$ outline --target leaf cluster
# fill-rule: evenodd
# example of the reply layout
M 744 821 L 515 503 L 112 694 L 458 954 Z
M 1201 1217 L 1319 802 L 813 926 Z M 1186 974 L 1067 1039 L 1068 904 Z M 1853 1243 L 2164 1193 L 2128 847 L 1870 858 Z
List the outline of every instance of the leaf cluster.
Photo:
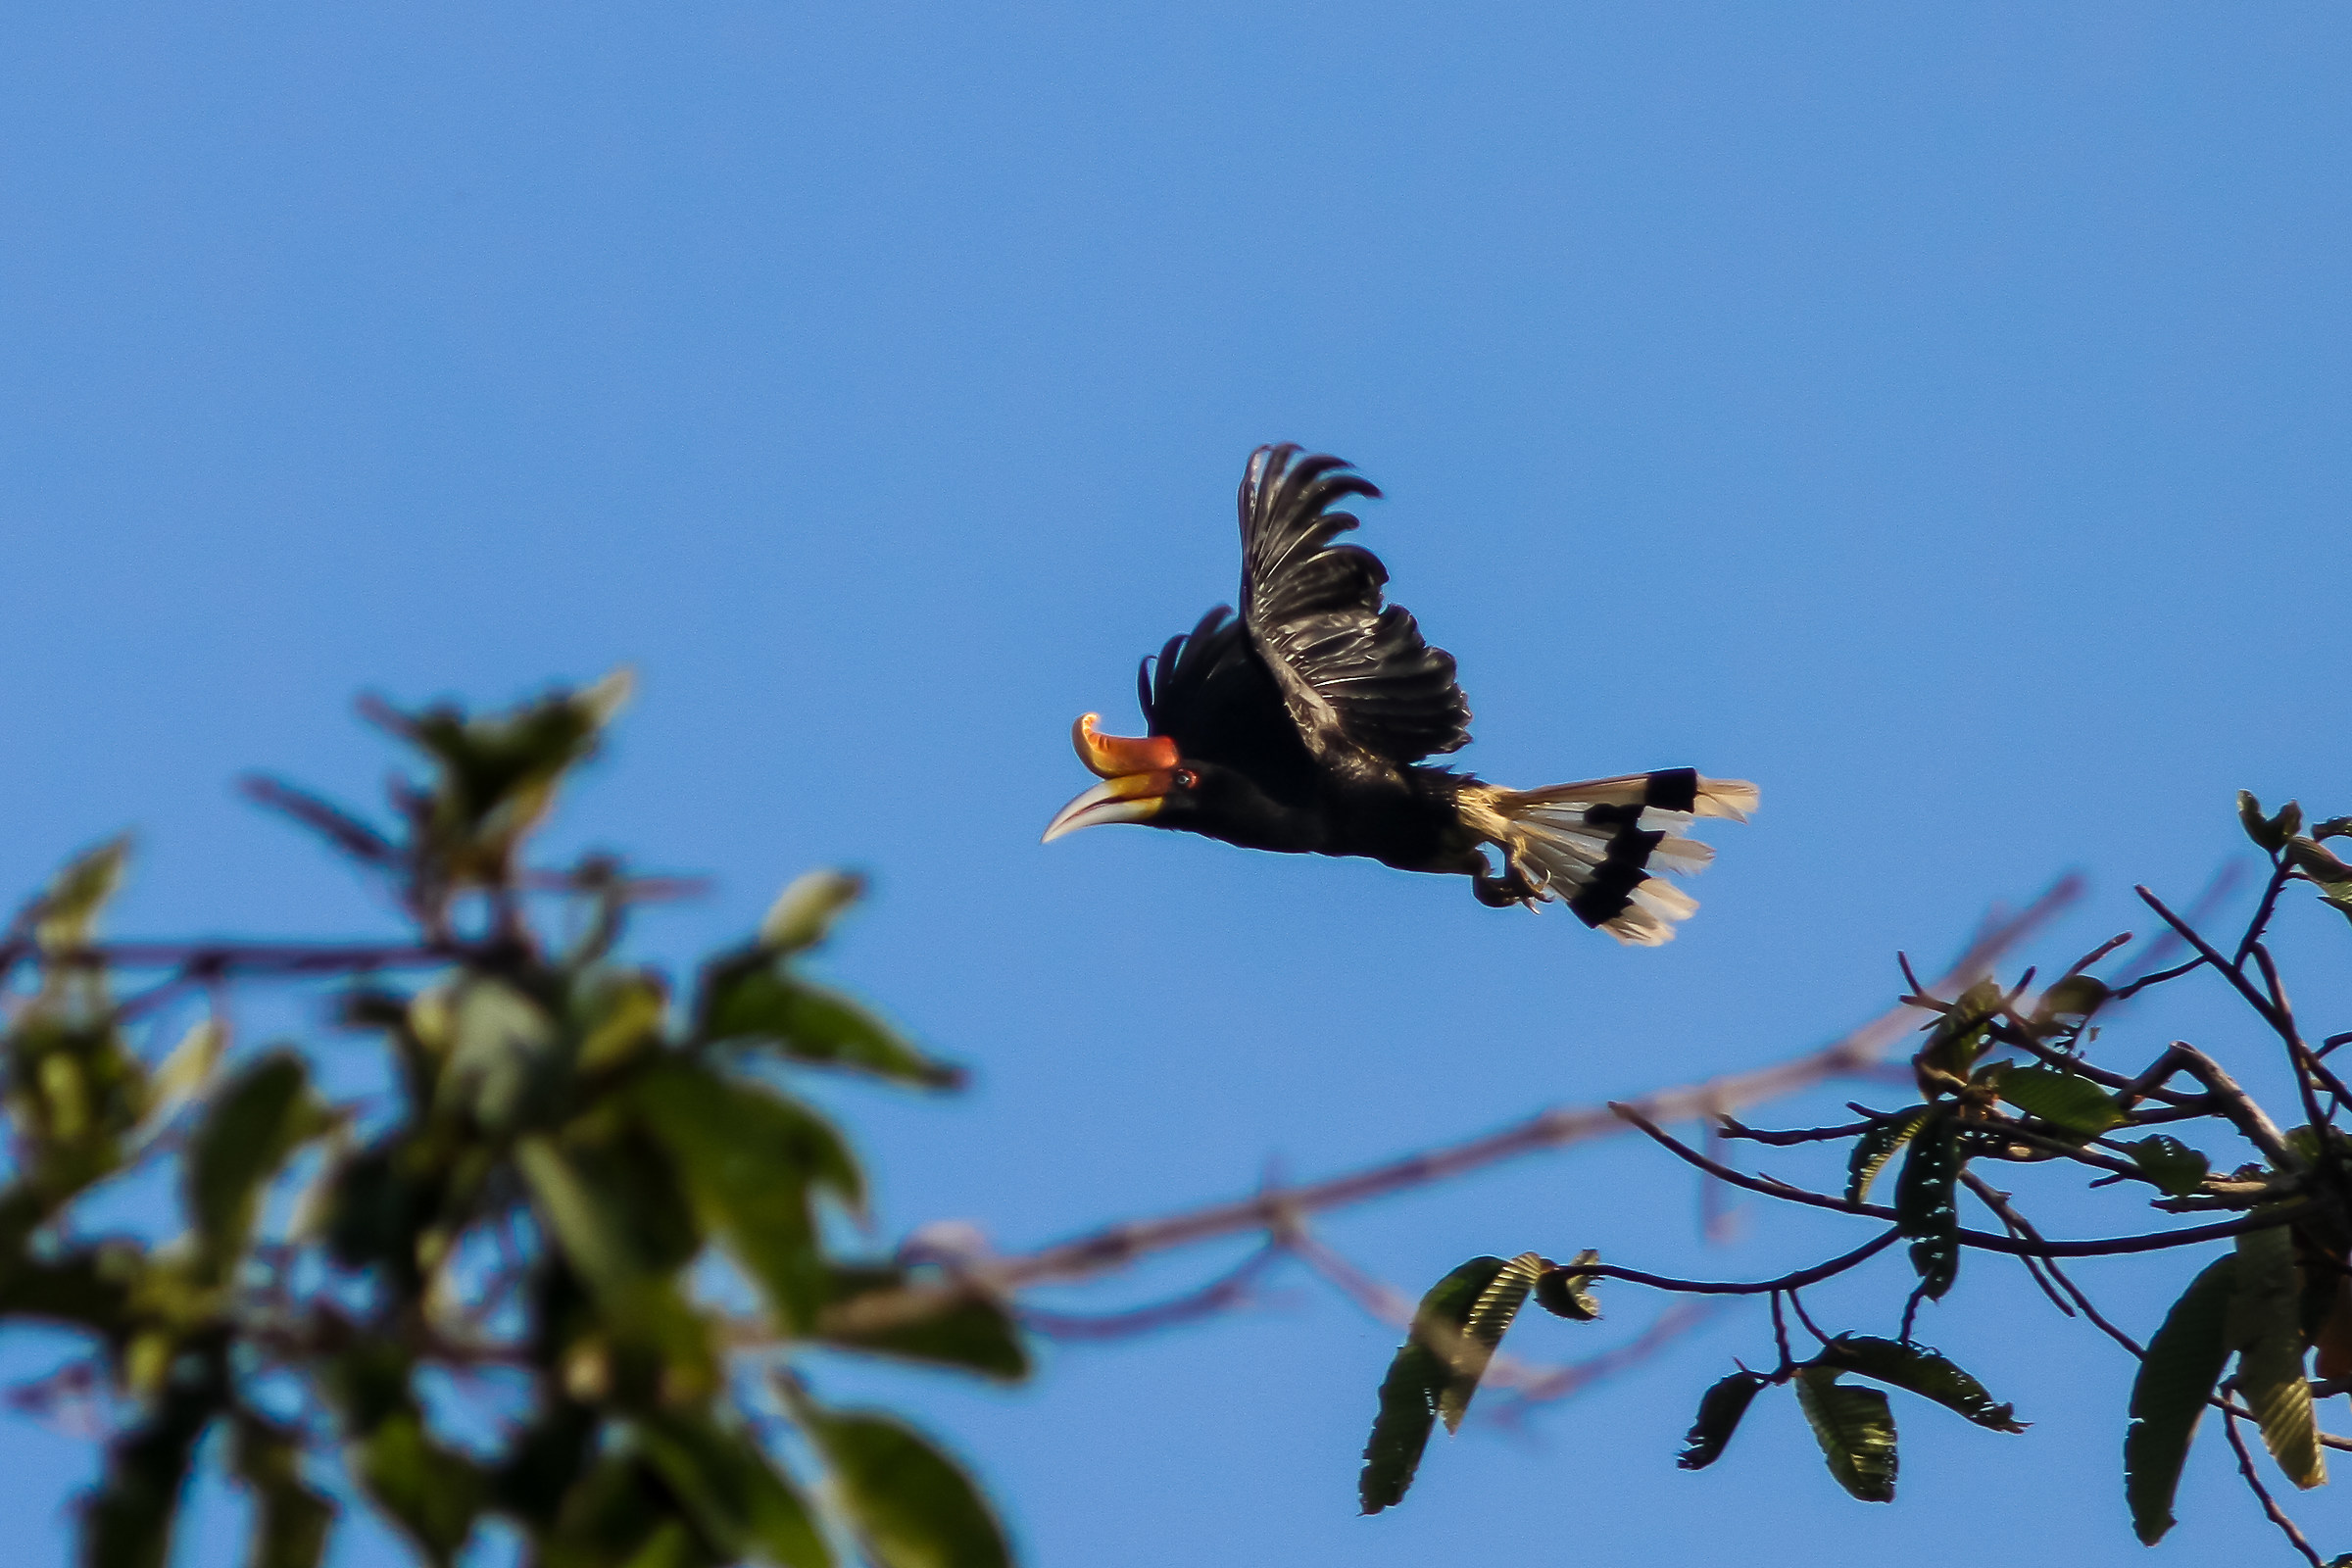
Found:
M 848 1072 L 913 1089 L 951 1088 L 960 1076 L 801 967 L 859 890 L 855 878 L 820 872 L 790 887 L 753 938 L 705 961 L 682 997 L 665 974 L 617 955 L 631 912 L 662 887 L 598 856 L 557 873 L 529 867 L 524 851 L 570 775 L 594 754 L 626 690 L 620 677 L 495 713 L 372 711 L 425 765 L 393 787 L 393 830 L 273 779 L 250 789 L 383 880 L 415 929 L 412 947 L 335 955 L 265 945 L 175 950 L 161 980 L 131 987 L 150 955 L 109 948 L 99 926 L 128 858 L 121 841 L 80 856 L 26 909 L 0 954 L 13 1166 L 0 1193 L 0 1322 L 41 1321 L 77 1330 L 88 1349 L 75 1388 L 97 1391 L 109 1428 L 103 1475 L 80 1508 L 83 1557 L 97 1568 L 153 1568 L 168 1559 L 178 1500 L 210 1432 L 255 1505 L 249 1559 L 260 1568 L 305 1568 L 323 1559 L 343 1494 L 359 1494 L 433 1564 L 454 1562 L 486 1518 L 506 1520 L 545 1568 L 681 1568 L 755 1560 L 811 1568 L 849 1554 L 890 1568 L 1004 1564 L 1005 1540 L 976 1486 L 933 1442 L 893 1417 L 820 1403 L 804 1361 L 813 1351 L 889 1355 L 1009 1381 L 1027 1374 L 1027 1353 L 1005 1304 L 957 1281 L 838 1248 L 863 1217 L 868 1179 L 846 1137 L 794 1088 L 808 1071 Z M 154 1030 L 182 1004 L 253 972 L 334 975 L 341 1024 L 388 1057 L 399 1092 L 390 1106 L 336 1100 L 296 1046 L 240 1049 L 216 1011 L 166 1055 Z M 174 1170 L 187 1229 L 168 1243 L 88 1229 L 77 1205 L 95 1187 L 156 1164 Z M 469 1418 L 431 1392 L 452 1385 L 479 1396 Z M 862 1304 L 880 1294 L 923 1307 L 879 1318 Z
M 2171 1528 L 2178 1483 L 2206 1410 L 2253 1423 L 2279 1473 L 2299 1489 L 2326 1483 L 2325 1447 L 2352 1446 L 2321 1434 L 2316 1401 L 2352 1382 L 2352 1135 L 2338 1124 L 2352 1109 L 2352 1091 L 2326 1060 L 2352 1033 L 2307 1039 L 2265 940 L 2290 886 L 2309 885 L 2323 904 L 2352 917 L 2352 867 L 2323 842 L 2352 835 L 2352 817 L 2333 817 L 2305 834 L 2297 804 L 2271 811 L 2241 793 L 2237 812 L 2245 834 L 2270 859 L 2270 881 L 2234 952 L 2217 946 L 2143 888 L 2140 895 L 2190 959 L 2167 969 L 2151 956 L 2112 981 L 2087 971 L 2132 937 L 2107 942 L 2034 996 L 2032 970 L 2009 986 L 1986 975 L 1945 1001 L 1912 984 L 1903 1002 L 1933 1013 L 1910 1063 L 1920 1102 L 1843 1126 L 1763 1133 L 1725 1119 L 1723 1133 L 1778 1145 L 1845 1144 L 1841 1194 L 1744 1175 L 1684 1145 L 1625 1106 L 1618 1113 L 1711 1177 L 1774 1198 L 1867 1218 L 1885 1227 L 1876 1241 L 1808 1269 L 1760 1283 L 1675 1280 L 1581 1256 L 1570 1270 L 1538 1257 L 1473 1259 L 1430 1293 L 1385 1382 L 1362 1483 L 1366 1511 L 1396 1504 L 1409 1485 L 1437 1414 L 1464 1410 L 1508 1314 L 1473 1315 L 1482 1293 L 1513 1271 L 1534 1270 L 1533 1294 L 1566 1317 L 1591 1317 L 1589 1286 L 1612 1277 L 1670 1291 L 1770 1298 L 1777 1354 L 1767 1371 L 1741 1366 L 1704 1391 L 1678 1463 L 1694 1471 L 1718 1463 L 1754 1399 L 1768 1388 L 1790 1387 L 1837 1484 L 1862 1501 L 1892 1501 L 1898 1463 L 1890 1388 L 1919 1396 L 1993 1432 L 2025 1430 L 1971 1375 L 1913 1337 L 1921 1307 L 1952 1297 L 1970 1251 L 2002 1253 L 2023 1262 L 2036 1288 L 2068 1317 L 2092 1323 L 2140 1359 L 2123 1439 L 2123 1489 L 2135 1534 L 2152 1545 Z M 2283 1054 L 2302 1115 L 2275 1118 L 2206 1052 L 2175 1040 L 2129 1072 L 2092 1059 L 2118 1002 L 2201 970 L 2227 983 L 2247 1005 L 2257 1046 Z M 2051 1242 L 1983 1171 L 1992 1166 L 2077 1172 L 2163 1212 L 2233 1215 L 2215 1224 L 2083 1242 Z M 2192 1248 L 2225 1238 L 2232 1250 L 2196 1272 L 2144 1348 L 2101 1313 L 2065 1269 L 2065 1259 Z M 1913 1278 L 1893 1336 L 1820 1332 L 1797 1299 L 1800 1289 L 1861 1266 L 1904 1241 Z M 2240 1471 L 2298 1553 L 2322 1561 L 2244 1460 Z M 2226 1171 L 2183 1134 L 2242 1139 L 2254 1156 Z M 1820 1341 L 1810 1357 L 1792 1352 L 1784 1305 Z M 1962 1207 L 1971 1197 L 1999 1228 L 1971 1228 Z

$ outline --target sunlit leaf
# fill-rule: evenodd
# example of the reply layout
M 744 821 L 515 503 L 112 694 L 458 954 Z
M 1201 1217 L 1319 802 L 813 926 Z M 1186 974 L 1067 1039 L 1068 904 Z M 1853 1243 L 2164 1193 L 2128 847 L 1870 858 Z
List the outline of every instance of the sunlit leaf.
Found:
M 1935 1350 L 1891 1340 L 1847 1334 L 1831 1341 L 1812 1363 L 1861 1375 L 1927 1397 L 1984 1427 L 2006 1433 L 2021 1433 L 2026 1427 L 2014 1419 L 2012 1404 L 1996 1402 L 1974 1377 Z
M 1677 1457 L 1678 1467 L 1690 1470 L 1703 1469 L 1720 1458 L 1756 1394 L 1772 1382 L 1768 1376 L 1743 1369 L 1719 1380 L 1703 1394 L 1697 1414 L 1686 1437 L 1687 1447 Z
M 1893 1154 L 1907 1145 L 1930 1113 L 1931 1107 L 1923 1105 L 1878 1121 L 1858 1137 L 1849 1158 L 1849 1175 L 1846 1197 L 1847 1202 L 1864 1202 L 1877 1176 Z
M 2238 1259 L 2230 1253 L 2206 1266 L 2176 1301 L 2149 1345 L 2133 1384 L 2125 1447 L 2127 1496 L 2136 1536 L 2143 1544 L 2155 1544 L 2175 1523 L 2172 1506 L 2180 1476 L 2199 1420 L 2222 1375 L 2230 1348 L 2224 1330 L 2235 1285 Z
M 446 993 L 443 1018 L 419 1017 L 420 1033 L 447 1032 L 447 1065 L 438 1087 L 441 1105 L 465 1110 L 480 1127 L 499 1133 L 543 1115 L 559 1090 L 563 1070 L 556 1022 L 538 1002 L 511 983 L 485 976 L 470 976 Z
M 120 886 L 131 843 L 125 835 L 100 845 L 76 857 L 58 872 L 38 902 L 34 935 L 45 952 L 55 953 L 81 948 L 93 941 L 101 910 Z
M 202 1091 L 218 1064 L 227 1040 L 227 1031 L 217 1017 L 208 1016 L 189 1028 L 149 1081 L 147 1117 L 152 1123 L 166 1120 Z
M 2305 1490 L 2325 1484 L 2326 1466 L 2306 1375 L 2299 1279 L 2291 1235 L 2283 1225 L 2239 1233 L 2236 1239 L 2237 1270 L 2226 1321 L 2227 1342 L 2240 1354 L 2235 1384 L 2254 1414 L 2267 1447 L 2289 1480 Z
M 1852 1495 L 1863 1501 L 1889 1502 L 1893 1499 L 1897 1465 L 1895 1426 L 1886 1396 L 1881 1391 L 1841 1384 L 1836 1369 L 1816 1366 L 1800 1369 L 1793 1380 L 1798 1400 L 1834 1478 Z
M 1478 1296 L 1465 1318 L 1453 1354 L 1454 1376 L 1440 1394 L 1439 1413 L 1449 1433 L 1457 1429 L 1501 1339 L 1547 1263 L 1538 1254 L 1530 1251 L 1508 1260 Z
M 1463 1329 L 1480 1297 L 1508 1265 L 1501 1257 L 1482 1256 L 1462 1264 L 1438 1283 L 1422 1298 L 1406 1341 L 1394 1357 L 1380 1392 L 1380 1406 L 1364 1454 L 1366 1462 L 1358 1480 L 1362 1512 L 1373 1514 L 1401 1500 L 1411 1484 L 1444 1399 L 1458 1378 L 1454 1360 L 1464 1341 Z
M 808 871 L 787 886 L 766 912 L 758 930 L 757 946 L 771 955 L 788 955 L 804 951 L 824 941 L 839 916 L 865 892 L 863 877 L 830 868 Z
M 2094 1137 L 2128 1120 L 2128 1116 L 2114 1098 L 2088 1079 L 2076 1074 L 2034 1065 L 2013 1065 L 1999 1080 L 2000 1098 L 2069 1134 L 2083 1138 Z

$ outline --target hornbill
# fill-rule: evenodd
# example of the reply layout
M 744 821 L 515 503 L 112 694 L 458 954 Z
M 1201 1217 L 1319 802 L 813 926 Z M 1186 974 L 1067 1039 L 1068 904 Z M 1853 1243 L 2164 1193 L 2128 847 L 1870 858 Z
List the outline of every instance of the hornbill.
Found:
M 1681 768 L 1513 791 L 1422 760 L 1466 745 L 1470 713 L 1449 654 L 1427 644 L 1408 611 L 1383 602 L 1386 567 L 1365 548 L 1332 542 L 1359 521 L 1335 504 L 1381 493 L 1344 461 L 1282 443 L 1254 451 L 1238 491 L 1243 565 L 1239 614 L 1220 604 L 1138 670 L 1147 738 L 1102 734 L 1097 713 L 1082 714 L 1072 729 L 1079 759 L 1103 781 L 1062 808 L 1043 834 L 1047 842 L 1087 826 L 1124 822 L 1190 831 L 1250 849 L 1370 858 L 1402 870 L 1469 875 L 1477 899 L 1494 907 L 1560 900 L 1582 920 L 1633 945 L 1662 944 L 1697 904 L 1652 871 L 1696 872 L 1713 857 L 1709 846 L 1681 835 L 1696 815 L 1742 819 L 1758 803 L 1756 786 Z

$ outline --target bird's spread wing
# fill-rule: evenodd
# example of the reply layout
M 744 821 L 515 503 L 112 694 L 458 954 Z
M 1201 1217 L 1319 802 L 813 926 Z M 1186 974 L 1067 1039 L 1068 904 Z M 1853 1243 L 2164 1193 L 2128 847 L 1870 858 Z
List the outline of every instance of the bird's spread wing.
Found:
M 1230 608 L 1220 605 L 1205 613 L 1191 632 L 1170 639 L 1155 660 L 1146 659 L 1138 671 L 1139 697 L 1150 733 L 1174 738 L 1183 756 L 1242 769 L 1276 797 L 1311 791 L 1313 763 L 1287 710 L 1277 685 Z
M 1375 556 L 1360 547 L 1330 542 L 1358 524 L 1354 514 L 1330 509 L 1349 496 L 1378 497 L 1379 491 L 1336 457 L 1298 456 L 1296 445 L 1261 446 L 1250 459 L 1238 495 L 1244 561 L 1241 624 L 1270 673 L 1288 714 L 1312 755 L 1329 764 L 1355 749 L 1401 765 L 1465 745 L 1470 714 L 1450 655 L 1426 644 L 1409 612 L 1383 600 L 1387 571 Z

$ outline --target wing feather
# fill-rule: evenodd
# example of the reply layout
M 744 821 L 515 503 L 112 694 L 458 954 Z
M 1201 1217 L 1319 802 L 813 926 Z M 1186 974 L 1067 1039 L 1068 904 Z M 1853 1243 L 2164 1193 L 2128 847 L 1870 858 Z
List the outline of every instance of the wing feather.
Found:
M 1244 559 L 1241 623 L 1272 677 L 1282 702 L 1310 753 L 1329 764 L 1355 749 L 1396 764 L 1456 750 L 1467 742 L 1470 713 L 1449 654 L 1427 644 L 1408 611 L 1384 602 L 1387 569 L 1369 550 L 1332 541 L 1359 524 L 1353 514 L 1333 509 L 1351 496 L 1378 498 L 1379 490 L 1335 456 L 1299 454 L 1297 445 L 1259 447 L 1246 469 L 1238 497 Z

